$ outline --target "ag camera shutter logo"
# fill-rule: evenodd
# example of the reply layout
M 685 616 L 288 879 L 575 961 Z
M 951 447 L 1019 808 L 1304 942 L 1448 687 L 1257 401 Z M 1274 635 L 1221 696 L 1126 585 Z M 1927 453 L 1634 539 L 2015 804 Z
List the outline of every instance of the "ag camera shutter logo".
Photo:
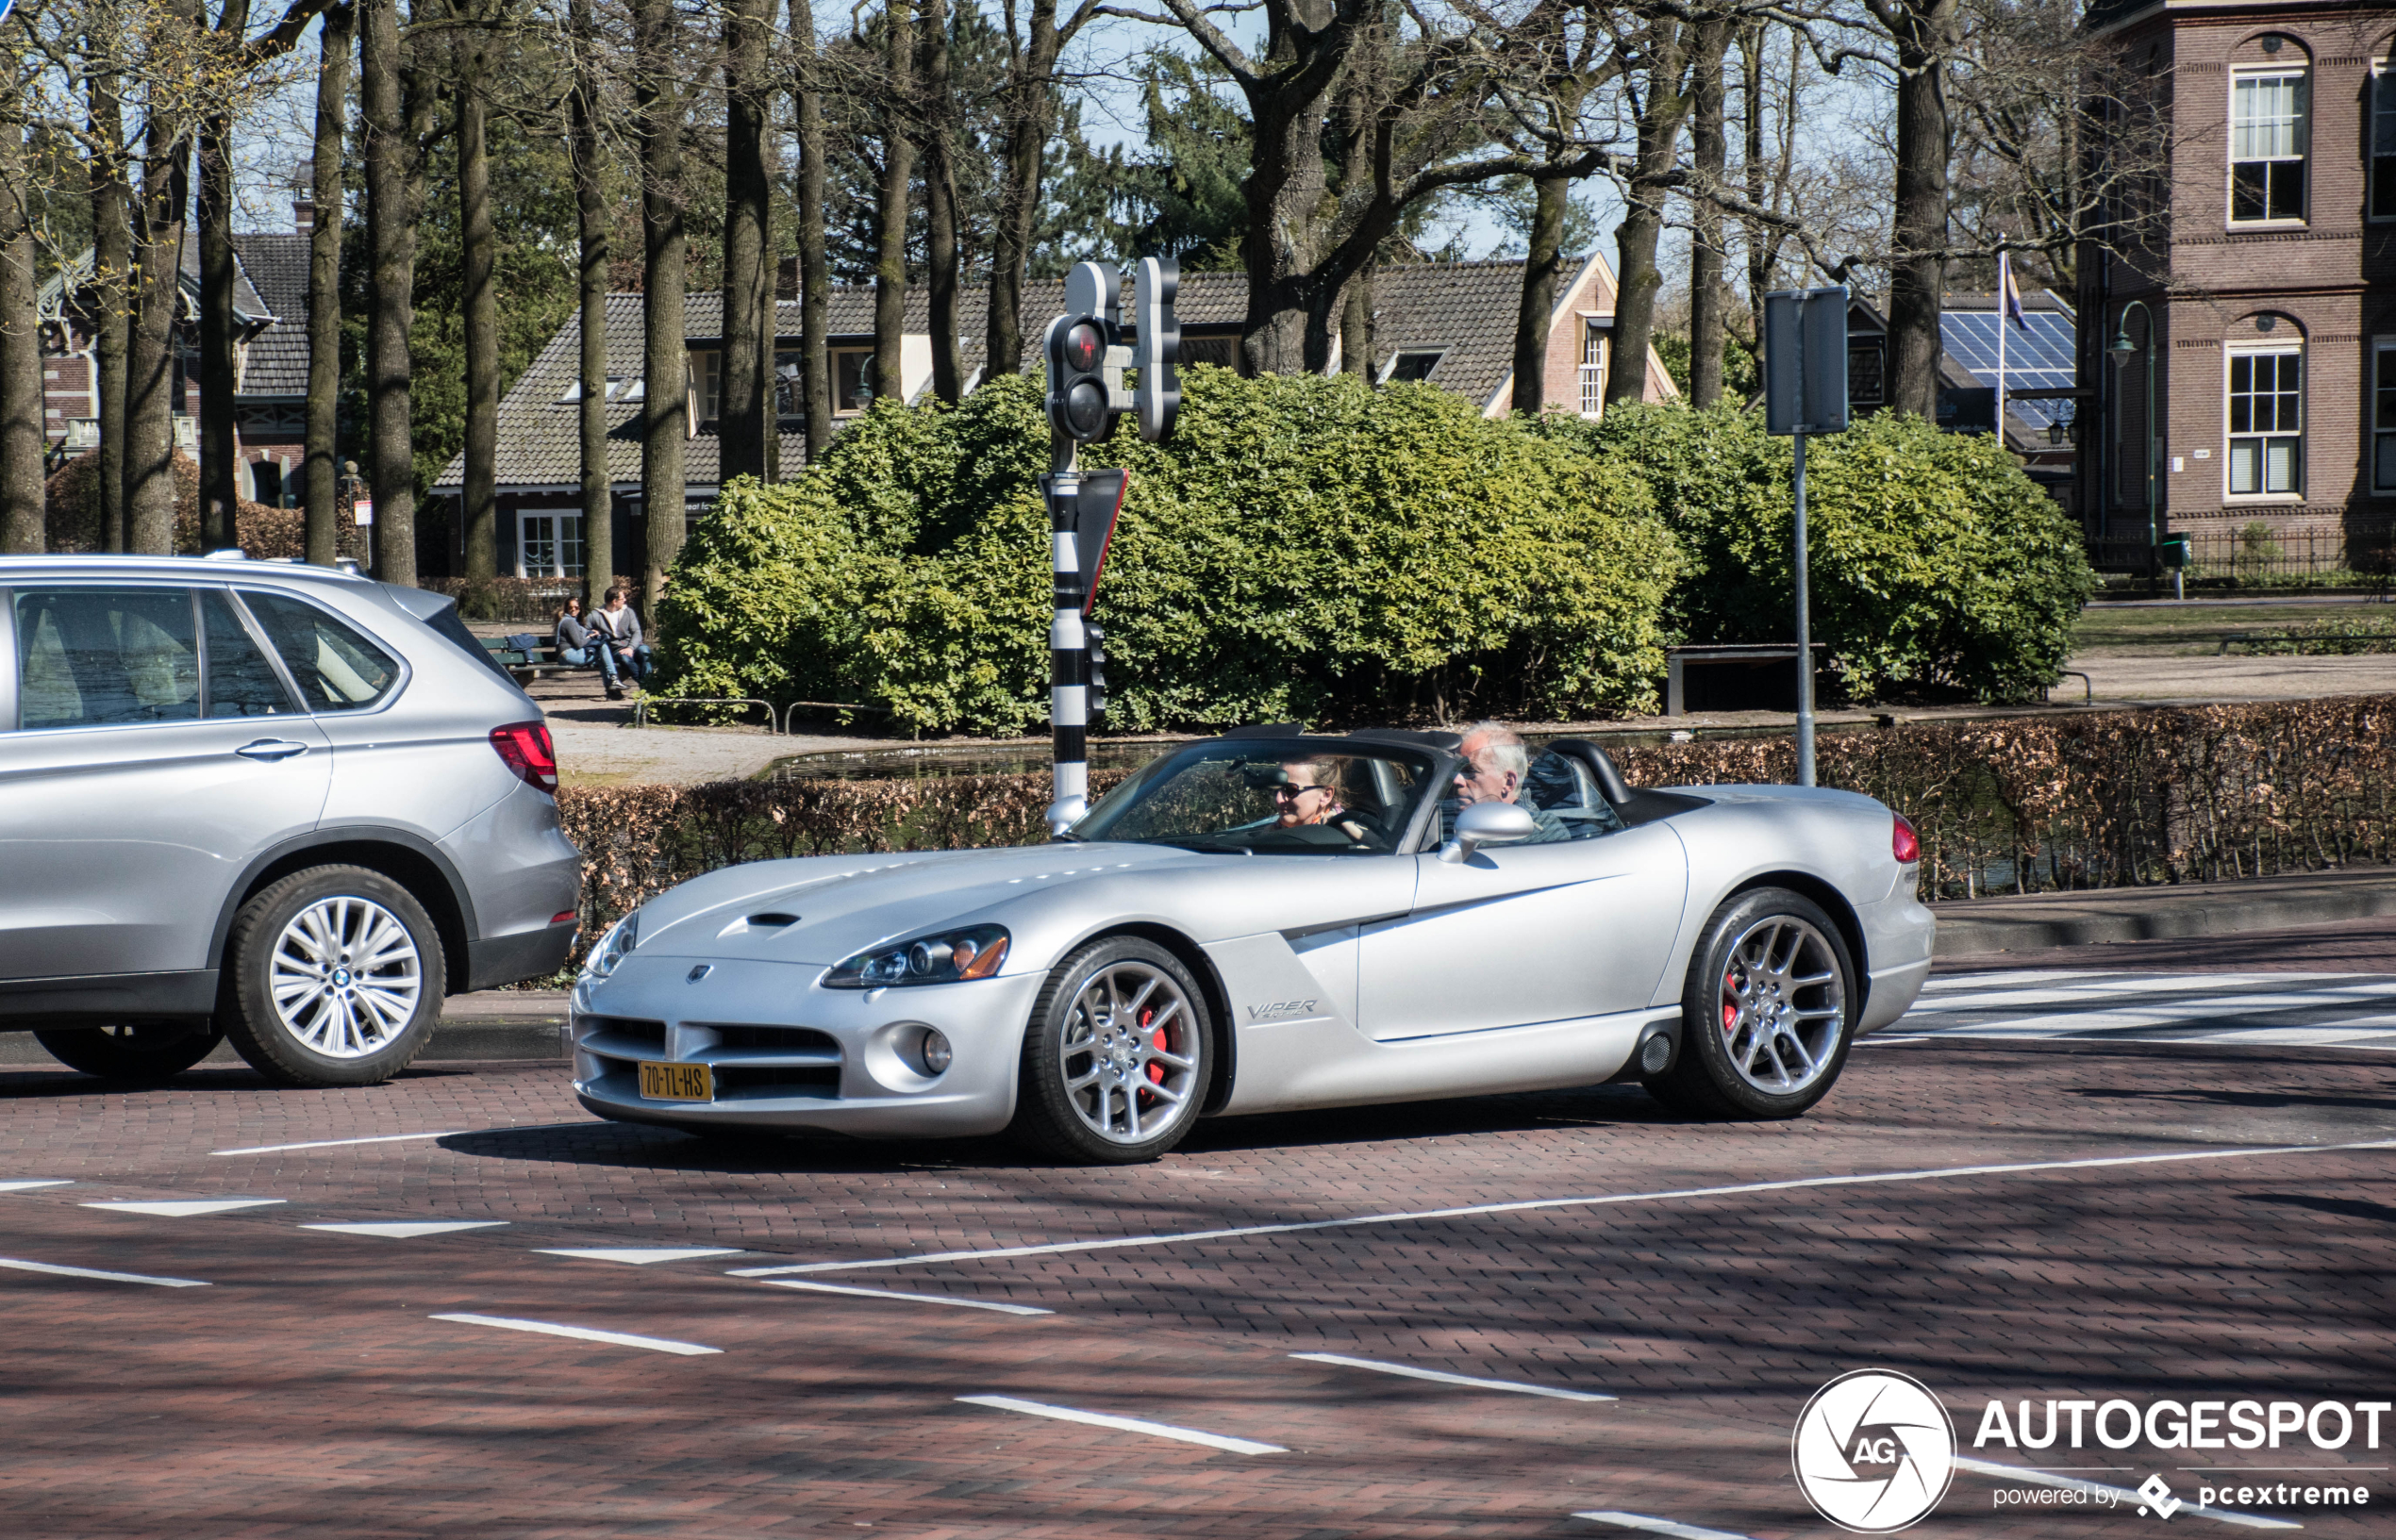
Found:
M 1835 1379 L 1815 1394 L 1801 1414 L 1791 1438 L 1792 1463 L 1798 1486 L 1817 1511 L 1839 1527 L 1859 1533 L 1890 1533 L 1912 1525 L 1934 1510 L 1948 1490 L 1954 1471 L 1955 1432 L 1944 1406 L 1927 1387 L 1905 1374 L 1860 1369 Z

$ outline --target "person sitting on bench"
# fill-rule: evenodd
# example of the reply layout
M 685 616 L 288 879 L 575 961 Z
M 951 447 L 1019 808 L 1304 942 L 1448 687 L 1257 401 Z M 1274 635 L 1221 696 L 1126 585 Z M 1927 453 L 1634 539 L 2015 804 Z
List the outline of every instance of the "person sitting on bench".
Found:
M 553 633 L 553 640 L 558 664 L 574 667 L 600 667 L 598 650 L 591 627 L 585 622 L 582 613 L 582 602 L 579 596 L 569 596 L 557 616 Z
M 604 607 L 592 616 L 591 628 L 599 644 L 600 662 L 608 699 L 624 699 L 623 676 L 628 673 L 637 687 L 654 671 L 654 650 L 643 641 L 641 619 L 628 605 L 626 590 L 619 586 L 607 589 Z

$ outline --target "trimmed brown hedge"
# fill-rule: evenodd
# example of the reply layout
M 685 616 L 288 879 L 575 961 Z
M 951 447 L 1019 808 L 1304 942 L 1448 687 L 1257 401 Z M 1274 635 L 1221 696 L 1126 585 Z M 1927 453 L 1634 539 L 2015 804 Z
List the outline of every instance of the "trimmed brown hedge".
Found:
M 2396 695 L 2304 702 L 2044 716 L 1955 723 L 1918 723 L 1821 739 L 1820 781 L 1874 795 L 1912 819 L 1922 836 L 1924 899 L 2232 879 L 2390 861 L 2396 842 Z M 557 798 L 566 832 L 585 853 L 585 940 L 650 896 L 709 869 L 748 860 L 814 854 L 1037 843 L 1051 788 L 1045 773 L 901 780 L 833 780 L 567 788 Z M 1615 755 L 1635 786 L 1787 782 L 1794 777 L 1793 744 L 1787 738 L 1747 738 L 1619 749 Z M 1094 791 L 1108 789 L 1125 771 L 1094 775 Z

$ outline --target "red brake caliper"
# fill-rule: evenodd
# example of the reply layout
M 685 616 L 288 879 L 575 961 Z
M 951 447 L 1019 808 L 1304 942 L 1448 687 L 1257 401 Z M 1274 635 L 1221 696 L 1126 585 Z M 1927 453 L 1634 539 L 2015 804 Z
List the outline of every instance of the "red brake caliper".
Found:
M 1166 1078 L 1163 1066 L 1151 1061 L 1146 1068 L 1146 1076 L 1151 1083 L 1161 1085 Z M 1153 1043 L 1154 1049 L 1158 1052 L 1171 1052 L 1167 1030 L 1159 1027 L 1156 1032 Z M 1153 1011 L 1142 1024 L 1144 1030 L 1148 1020 L 1153 1020 Z
M 1735 998 L 1738 992 L 1736 972 L 1726 972 L 1723 985 L 1725 998 L 1722 1003 L 1722 1028 L 1726 1034 L 1734 1029 L 1738 1015 L 1739 1007 Z

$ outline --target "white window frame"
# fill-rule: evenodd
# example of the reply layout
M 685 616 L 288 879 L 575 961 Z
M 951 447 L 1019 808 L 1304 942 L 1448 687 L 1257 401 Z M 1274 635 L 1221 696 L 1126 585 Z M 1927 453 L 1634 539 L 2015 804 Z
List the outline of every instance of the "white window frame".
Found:
M 2372 339 L 2371 372 L 2365 386 L 2371 416 L 2368 453 L 2370 459 L 2371 495 L 2396 498 L 2396 336 L 2383 336 Z
M 1608 331 L 1592 320 L 1584 323 L 1577 373 L 1579 395 L 1579 416 L 1593 421 L 1599 419 L 1603 412 Z
M 526 565 L 527 522 L 534 519 L 573 520 L 578 527 L 584 520 L 581 507 L 526 507 L 518 509 L 516 516 L 515 575 L 521 579 L 543 579 L 563 580 L 586 576 L 589 550 L 586 530 L 574 542 L 583 559 L 571 571 L 566 570 L 562 558 L 565 542 L 562 527 L 551 541 L 558 550 L 551 571 L 532 571 Z
M 2383 56 L 2372 59 L 2365 161 L 2367 220 L 2372 223 L 2396 223 L 2396 78 L 2389 75 L 2389 59 Z M 2380 161 L 2389 162 L 2390 194 L 2384 204 L 2375 197 Z
M 689 354 L 689 431 L 694 437 L 703 424 L 717 421 L 721 413 L 722 354 L 720 349 L 690 349 Z
M 2308 373 L 2302 341 L 2240 345 L 2225 350 L 2223 385 L 2224 434 L 2223 494 L 2226 502 L 2237 504 L 2302 502 L 2304 488 L 2305 395 Z M 2298 369 L 2296 398 L 2297 422 L 2293 433 L 2275 427 L 2266 432 L 2238 432 L 2232 429 L 2231 390 L 2237 360 L 2265 357 L 2295 357 Z M 2293 439 L 2292 485 L 2285 489 L 2269 489 L 2271 440 Z M 2259 488 L 2246 492 L 2235 489 L 2239 441 L 2250 440 L 2262 459 L 2258 469 Z
M 2228 154 L 2225 163 L 2224 225 L 2233 229 L 2302 228 L 2309 222 L 2312 184 L 2309 162 L 2309 150 L 2311 64 L 2301 58 L 2288 64 L 2244 65 L 2231 71 L 2228 110 Z M 2292 152 L 2239 157 L 2238 92 L 2240 86 L 2281 77 L 2296 81 L 2298 99 L 2290 126 L 2294 146 Z M 2290 161 L 2301 167 L 2303 212 L 2294 217 L 2270 217 L 2243 220 L 2237 217 L 2237 169 L 2243 163 L 2283 164 Z

